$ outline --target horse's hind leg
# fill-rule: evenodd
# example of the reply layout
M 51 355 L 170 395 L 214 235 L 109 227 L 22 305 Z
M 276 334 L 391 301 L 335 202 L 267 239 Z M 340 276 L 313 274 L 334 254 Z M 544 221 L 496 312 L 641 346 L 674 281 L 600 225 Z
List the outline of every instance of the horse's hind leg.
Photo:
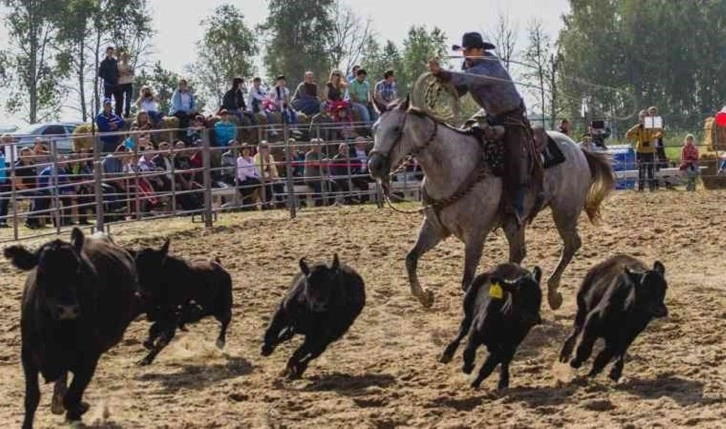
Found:
M 421 303 L 426 308 L 430 308 L 433 303 L 433 292 L 427 289 L 422 288 L 417 273 L 417 266 L 419 258 L 424 254 L 436 246 L 447 234 L 442 233 L 427 217 L 425 217 L 416 242 L 409 252 L 406 257 L 406 266 L 411 292 Z
M 551 309 L 555 310 L 559 308 L 563 301 L 562 295 L 558 291 L 562 275 L 564 271 L 571 261 L 573 257 L 582 244 L 577 228 L 577 221 L 581 210 L 561 210 L 552 206 L 553 218 L 559 234 L 563 242 L 563 246 L 560 260 L 555 270 L 548 280 L 548 302 Z

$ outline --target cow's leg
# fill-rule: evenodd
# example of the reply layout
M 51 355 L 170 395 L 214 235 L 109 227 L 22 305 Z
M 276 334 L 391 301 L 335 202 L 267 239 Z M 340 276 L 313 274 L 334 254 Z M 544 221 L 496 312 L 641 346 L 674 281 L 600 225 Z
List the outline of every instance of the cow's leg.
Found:
M 216 346 L 221 349 L 225 347 L 226 341 L 226 333 L 232 317 L 231 308 L 229 311 L 225 311 L 220 315 L 214 317 L 221 323 L 220 331 L 218 337 L 216 341 Z
M 582 244 L 577 228 L 577 222 L 581 209 L 577 208 L 576 210 L 559 208 L 556 206 L 552 207 L 553 218 L 559 234 L 563 242 L 561 257 L 555 270 L 547 281 L 548 285 L 548 293 L 547 298 L 551 309 L 556 310 L 562 305 L 563 300 L 562 295 L 558 291 L 563 273 Z
M 170 343 L 174 337 L 176 332 L 177 322 L 175 321 L 170 321 L 165 323 L 166 327 L 163 331 L 158 340 L 154 345 L 147 355 L 141 360 L 138 363 L 139 366 L 146 366 L 152 364 L 158 354 Z
M 311 348 L 316 347 L 311 336 L 308 335 L 300 346 L 294 351 L 292 356 L 288 360 L 286 368 L 282 374 L 291 379 L 299 378 L 301 374 L 301 362 L 310 352 Z
M 520 264 L 525 259 L 526 255 L 525 232 L 525 227 L 517 225 L 517 223 L 508 216 L 504 223 L 503 228 L 509 247 L 509 263 Z
M 594 360 L 593 365 L 590 372 L 589 371 L 588 377 L 593 377 L 597 376 L 612 359 L 615 355 L 615 351 L 610 344 L 606 344 L 605 348 L 598 354 Z
M 570 367 L 577 369 L 591 356 L 594 344 L 598 337 L 599 325 L 599 321 L 596 313 L 592 312 L 587 318 L 583 329 L 583 333 L 579 344 L 577 347 L 575 357 L 570 362 Z
M 514 355 L 516 351 L 514 348 L 512 348 L 503 351 L 501 355 L 500 377 L 498 385 L 498 390 L 503 391 L 509 388 L 509 383 L 510 377 L 509 370 L 509 366 Z
M 287 313 L 284 308 L 280 305 L 273 316 L 272 320 L 264 335 L 263 344 L 261 351 L 262 356 L 268 356 L 273 353 L 274 350 L 277 345 L 289 339 L 294 335 L 289 327 L 289 323 Z M 286 332 L 290 332 L 290 334 L 286 334 Z
M 94 358 L 88 359 L 78 366 L 78 370 L 74 371 L 74 375 L 64 399 L 64 406 L 67 412 L 65 417 L 71 422 L 81 420 L 81 416 L 87 412 L 89 408 L 88 404 L 82 401 L 82 397 L 95 372 L 99 356 L 95 356 Z
M 233 298 L 231 281 L 222 288 L 223 292 L 218 295 L 216 307 L 215 316 L 221 324 L 220 332 L 216 344 L 219 349 L 223 348 L 226 343 L 226 333 L 232 317 Z
M 426 308 L 430 308 L 433 304 L 434 297 L 432 291 L 422 288 L 417 273 L 417 269 L 418 261 L 421 256 L 433 248 L 448 235 L 435 226 L 429 218 L 425 217 L 416 242 L 406 256 L 406 266 L 411 292 L 421 303 Z
M 467 345 L 463 352 L 463 362 L 462 371 L 466 374 L 471 374 L 475 366 L 476 351 L 479 346 L 483 343 L 483 339 L 478 332 L 472 332 L 469 337 Z
M 584 299 L 579 293 L 577 299 L 578 309 L 575 318 L 573 331 L 571 334 L 566 340 L 561 350 L 559 361 L 563 363 L 567 362 L 570 358 L 578 337 L 583 328 L 587 314 Z
M 472 315 L 465 310 L 464 318 L 461 322 L 457 336 L 449 343 L 439 359 L 439 363 L 449 363 L 453 357 L 460 344 L 460 343 L 469 331 L 472 320 Z
M 484 363 L 480 369 L 479 373 L 475 380 L 471 384 L 472 388 L 478 389 L 483 381 L 493 372 L 496 367 L 501 361 L 501 357 L 499 351 L 495 351 L 497 352 L 490 353 Z
M 154 348 L 154 344 L 157 338 L 161 335 L 163 331 L 162 327 L 163 325 L 158 321 L 152 323 L 149 329 L 148 336 L 146 340 L 144 341 L 143 345 L 147 350 L 151 350 Z
M 67 392 L 67 379 L 68 373 L 64 372 L 62 376 L 55 382 L 54 386 L 53 395 L 51 403 L 51 410 L 53 414 L 58 415 L 62 415 L 65 411 L 63 403 L 65 395 Z
M 314 359 L 320 356 L 326 349 L 332 341 L 328 338 L 318 338 L 312 341 L 308 349 L 308 354 L 301 359 L 298 364 L 297 368 L 297 372 L 296 376 L 300 378 L 306 370 L 310 362 Z
M 624 366 L 624 353 L 616 355 L 616 359 L 614 364 L 609 374 L 610 379 L 616 382 L 621 378 L 623 372 Z
M 39 369 L 35 364 L 32 358 L 32 353 L 24 348 L 22 349 L 21 355 L 22 363 L 25 379 L 25 396 L 24 400 L 25 412 L 22 428 L 25 429 L 29 429 L 33 427 L 34 415 L 37 409 L 40 399 L 40 393 L 38 375 Z

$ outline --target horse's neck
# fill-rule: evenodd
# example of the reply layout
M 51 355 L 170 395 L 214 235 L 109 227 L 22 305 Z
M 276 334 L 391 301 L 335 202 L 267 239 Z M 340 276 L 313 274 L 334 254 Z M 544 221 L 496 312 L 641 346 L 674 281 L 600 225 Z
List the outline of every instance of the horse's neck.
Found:
M 428 194 L 435 199 L 447 196 L 469 177 L 481 162 L 481 150 L 477 141 L 474 137 L 464 135 L 448 128 L 440 126 L 435 139 L 430 143 L 429 147 L 416 157 L 426 177 L 426 189 Z

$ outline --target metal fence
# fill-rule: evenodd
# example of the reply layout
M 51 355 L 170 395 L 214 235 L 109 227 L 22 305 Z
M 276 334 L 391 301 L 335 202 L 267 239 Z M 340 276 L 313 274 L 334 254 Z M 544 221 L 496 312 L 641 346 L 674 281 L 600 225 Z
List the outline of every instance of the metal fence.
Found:
M 0 202 L 7 204 L 7 211 L 0 212 L 0 221 L 13 233 L 0 233 L 0 242 L 57 234 L 74 224 L 86 225 L 95 230 L 109 230 L 111 226 L 135 221 L 189 215 L 193 221 L 200 220 L 208 228 L 216 221 L 218 213 L 227 210 L 287 210 L 293 218 L 301 207 L 342 204 L 375 203 L 381 206 L 381 189 L 370 179 L 365 162 L 355 156 L 356 144 L 366 155 L 372 146 L 371 138 L 346 138 L 343 128 L 335 124 L 323 124 L 305 129 L 305 140 L 295 140 L 289 126 L 283 124 L 276 127 L 237 127 L 238 135 L 257 135 L 260 145 L 226 147 L 213 145 L 213 129 L 203 129 L 199 140 L 190 144 L 176 144 L 172 140 L 167 150 L 163 141 L 154 147 L 148 139 L 149 130 L 92 135 L 92 148 L 65 154 L 57 149 L 56 140 L 67 136 L 46 136 L 33 147 L 15 147 L 15 142 L 6 142 L 6 152 L 11 154 L 6 168 L 7 178 L 0 190 Z M 411 164 L 411 170 L 394 178 L 394 192 L 401 198 L 417 198 L 421 175 Z M 114 152 L 103 151 L 103 140 L 116 135 L 119 144 Z M 171 135 L 179 130 L 156 130 L 161 135 Z M 254 180 L 248 180 L 243 171 L 255 176 L 254 169 L 258 172 Z M 239 161 L 242 148 L 250 159 Z M 267 142 L 262 139 L 274 134 L 278 140 Z

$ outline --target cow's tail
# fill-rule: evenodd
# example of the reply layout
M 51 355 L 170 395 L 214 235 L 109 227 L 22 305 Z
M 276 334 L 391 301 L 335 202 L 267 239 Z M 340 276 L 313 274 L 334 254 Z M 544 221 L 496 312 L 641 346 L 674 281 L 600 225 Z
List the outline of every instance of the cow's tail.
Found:
M 586 159 L 590 170 L 592 179 L 585 203 L 584 209 L 591 223 L 597 224 L 601 216 L 600 208 L 602 203 L 614 188 L 615 182 L 615 176 L 610 163 L 608 155 L 601 153 L 594 153 L 587 150 L 583 150 Z

